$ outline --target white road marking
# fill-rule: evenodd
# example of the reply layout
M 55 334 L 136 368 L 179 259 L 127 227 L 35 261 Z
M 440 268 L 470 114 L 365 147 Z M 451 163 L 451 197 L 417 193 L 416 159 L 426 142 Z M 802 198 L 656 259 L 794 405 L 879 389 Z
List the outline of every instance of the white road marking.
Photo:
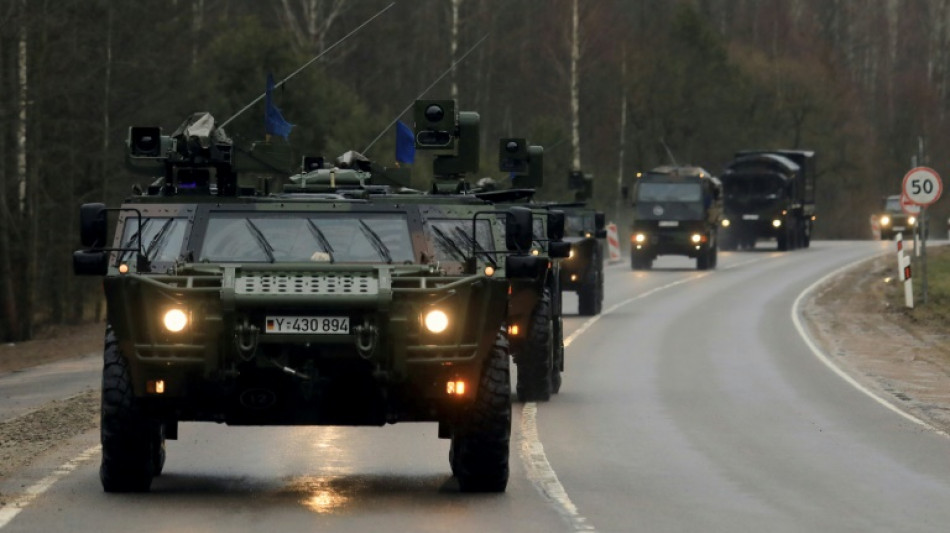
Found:
M 528 478 L 542 495 L 555 506 L 558 512 L 572 525 L 575 532 L 596 532 L 596 528 L 580 513 L 562 485 L 547 458 L 537 430 L 537 405 L 533 402 L 524 403 L 520 430 L 521 446 L 521 458 L 527 472 Z M 633 302 L 647 297 L 661 291 L 711 275 L 713 271 L 707 271 L 650 290 L 615 304 L 587 320 L 576 330 L 563 341 L 566 348 L 601 318 Z M 758 258 L 722 268 L 721 271 L 729 270 L 768 259 Z
M 861 263 L 873 260 L 877 256 L 871 256 L 848 264 L 826 275 L 805 289 L 796 299 L 791 308 L 791 317 L 798 332 L 815 357 L 846 382 L 881 405 L 913 423 L 921 426 L 941 436 L 950 438 L 949 434 L 906 412 L 884 398 L 878 395 L 858 382 L 839 368 L 814 342 L 803 325 L 800 318 L 800 305 L 803 300 L 821 285 L 831 278 L 848 269 L 855 267 Z
M 76 469 L 83 463 L 87 461 L 100 452 L 101 446 L 97 445 L 89 448 L 56 469 L 51 473 L 26 489 L 22 495 L 5 503 L 0 509 L 0 530 L 8 524 L 26 507 L 35 499 L 46 491 L 55 483 Z

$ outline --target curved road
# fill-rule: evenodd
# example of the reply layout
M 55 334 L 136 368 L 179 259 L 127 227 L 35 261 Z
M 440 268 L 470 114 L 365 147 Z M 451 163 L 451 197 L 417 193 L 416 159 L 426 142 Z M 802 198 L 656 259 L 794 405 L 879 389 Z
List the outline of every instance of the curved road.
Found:
M 566 321 L 569 344 L 563 392 L 547 404 L 515 404 L 510 487 L 503 495 L 462 495 L 448 474 L 447 443 L 437 439 L 434 424 L 407 424 L 378 428 L 233 428 L 204 424 L 182 424 L 179 441 L 170 442 L 166 474 L 155 480 L 150 495 L 106 495 L 99 487 L 94 433 L 70 442 L 61 458 L 48 458 L 27 472 L 36 495 L 21 497 L 22 510 L 0 509 L 0 532 L 116 531 L 514 531 L 707 531 L 945 531 L 950 525 L 950 440 L 890 411 L 834 374 L 815 356 L 794 325 L 791 306 L 804 289 L 832 270 L 884 251 L 886 242 L 816 242 L 811 249 L 789 253 L 766 251 L 721 253 L 718 271 L 697 272 L 686 258 L 661 258 L 651 272 L 631 272 L 626 262 L 608 268 L 606 312 L 593 321 L 571 315 Z M 576 309 L 576 299 L 567 295 L 565 312 Z M 0 489 L 8 497 L 10 480 L 3 480 Z

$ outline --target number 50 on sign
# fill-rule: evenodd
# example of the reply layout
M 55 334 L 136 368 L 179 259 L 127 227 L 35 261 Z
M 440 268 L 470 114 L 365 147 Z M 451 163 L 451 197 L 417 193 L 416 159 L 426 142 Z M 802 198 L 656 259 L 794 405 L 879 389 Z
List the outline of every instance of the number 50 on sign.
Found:
M 931 205 L 939 199 L 942 193 L 942 182 L 937 172 L 930 168 L 926 167 L 918 167 L 911 170 L 904 176 L 903 183 L 903 194 L 914 203 L 923 206 Z

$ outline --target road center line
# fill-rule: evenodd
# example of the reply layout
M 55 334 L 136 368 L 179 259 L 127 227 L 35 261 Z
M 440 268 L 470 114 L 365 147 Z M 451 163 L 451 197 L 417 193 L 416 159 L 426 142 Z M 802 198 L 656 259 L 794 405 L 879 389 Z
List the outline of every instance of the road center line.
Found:
M 527 472 L 528 478 L 543 497 L 552 503 L 560 514 L 572 525 L 575 532 L 596 532 L 596 528 L 581 514 L 568 495 L 547 458 L 538 434 L 537 423 L 537 406 L 535 402 L 524 403 L 520 428 L 521 450 L 521 458 Z M 580 327 L 564 340 L 565 349 L 602 317 L 615 311 L 631 303 L 667 289 L 708 276 L 711 271 L 688 277 L 650 290 L 615 304 L 584 322 Z M 768 259 L 758 258 L 722 268 L 721 271 L 729 270 Z
M 795 300 L 791 309 L 791 317 L 798 332 L 815 357 L 846 382 L 881 405 L 913 423 L 921 426 L 941 436 L 950 438 L 950 434 L 937 428 L 922 420 L 902 410 L 894 404 L 870 390 L 840 369 L 812 339 L 800 318 L 801 313 L 800 308 L 802 301 L 820 286 L 833 277 L 860 264 L 877 258 L 877 256 L 871 256 L 848 264 L 826 275 L 805 289 Z

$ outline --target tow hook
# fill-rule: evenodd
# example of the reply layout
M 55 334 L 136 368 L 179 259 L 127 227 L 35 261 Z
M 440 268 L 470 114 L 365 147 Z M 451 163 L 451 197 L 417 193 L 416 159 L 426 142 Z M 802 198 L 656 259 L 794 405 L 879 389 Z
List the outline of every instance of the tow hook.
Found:
M 365 359 L 370 359 L 375 351 L 378 340 L 378 329 L 367 321 L 362 325 L 358 325 L 353 328 L 356 338 L 355 345 L 360 356 Z
M 235 330 L 235 345 L 239 353 L 240 357 L 246 361 L 250 361 L 253 357 L 257 347 L 258 343 L 259 327 L 249 323 L 248 317 L 244 317 L 243 324 L 236 325 Z

